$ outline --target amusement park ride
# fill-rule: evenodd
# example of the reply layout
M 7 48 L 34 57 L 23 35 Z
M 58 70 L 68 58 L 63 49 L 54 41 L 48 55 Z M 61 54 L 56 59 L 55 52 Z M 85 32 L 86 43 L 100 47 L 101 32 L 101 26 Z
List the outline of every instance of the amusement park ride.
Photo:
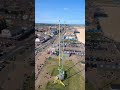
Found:
M 65 72 L 63 66 L 64 58 L 64 54 L 63 56 L 64 52 L 64 39 L 63 42 L 63 47 L 62 54 L 61 56 L 61 52 L 60 49 L 61 51 L 60 46 L 61 39 L 60 34 L 60 19 L 59 22 L 59 60 L 58 64 L 59 62 L 58 70 L 58 74 L 54 79 L 54 85 L 55 83 L 60 84 L 64 86 L 66 85 L 62 82 L 65 78 Z

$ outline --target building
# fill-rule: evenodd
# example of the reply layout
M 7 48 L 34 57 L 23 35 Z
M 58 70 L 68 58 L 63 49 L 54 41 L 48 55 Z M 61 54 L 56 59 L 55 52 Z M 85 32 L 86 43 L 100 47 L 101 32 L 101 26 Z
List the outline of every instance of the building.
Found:
M 40 43 L 40 39 L 38 38 L 36 38 L 35 41 L 35 43 Z
M 11 38 L 18 35 L 22 33 L 23 31 L 21 28 L 17 27 L 11 28 L 13 27 L 9 28 L 3 29 L 1 33 L 2 37 Z
M 58 34 L 58 30 L 56 29 L 52 29 L 51 31 L 51 35 L 57 35 Z
M 76 40 L 78 39 L 74 36 L 76 35 L 68 35 L 64 36 L 64 39 L 69 40 Z

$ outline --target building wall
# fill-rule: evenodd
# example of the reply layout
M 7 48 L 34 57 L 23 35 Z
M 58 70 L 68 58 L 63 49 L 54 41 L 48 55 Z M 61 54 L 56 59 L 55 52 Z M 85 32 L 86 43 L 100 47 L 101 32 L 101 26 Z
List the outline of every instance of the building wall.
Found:
M 5 37 L 11 37 L 12 36 L 10 31 L 8 29 L 4 29 L 3 31 L 2 29 L 2 36 Z

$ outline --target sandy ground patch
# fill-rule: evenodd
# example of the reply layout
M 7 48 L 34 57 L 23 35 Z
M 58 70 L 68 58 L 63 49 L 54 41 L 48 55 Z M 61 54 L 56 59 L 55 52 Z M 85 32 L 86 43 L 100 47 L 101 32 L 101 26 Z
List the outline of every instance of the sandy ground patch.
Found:
M 81 33 L 77 34 L 76 33 L 78 40 L 79 41 L 85 44 L 85 27 L 74 27 Z

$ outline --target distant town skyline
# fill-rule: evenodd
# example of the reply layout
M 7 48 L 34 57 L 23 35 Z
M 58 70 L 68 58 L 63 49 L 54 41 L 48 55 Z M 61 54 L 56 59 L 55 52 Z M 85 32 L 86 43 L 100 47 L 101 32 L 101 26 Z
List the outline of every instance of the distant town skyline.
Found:
M 52 24 L 60 22 L 59 21 L 60 19 L 60 21 L 63 25 L 65 21 L 66 24 L 85 24 L 85 0 L 35 0 L 35 23 L 50 23 Z

